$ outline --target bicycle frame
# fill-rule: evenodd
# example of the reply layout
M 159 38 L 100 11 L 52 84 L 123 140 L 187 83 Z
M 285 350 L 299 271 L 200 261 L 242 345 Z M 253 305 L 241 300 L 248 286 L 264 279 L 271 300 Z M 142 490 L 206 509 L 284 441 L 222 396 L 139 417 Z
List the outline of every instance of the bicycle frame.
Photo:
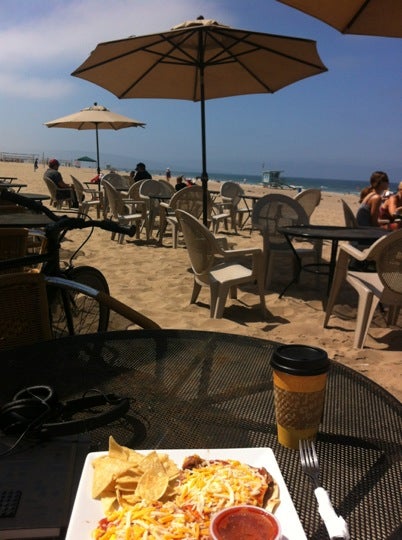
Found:
M 34 254 L 15 259 L 0 260 L 0 271 L 22 265 L 27 266 L 44 263 L 43 274 L 57 276 L 62 274 L 60 266 L 60 244 L 61 240 L 69 230 L 89 228 L 100 228 L 107 231 L 126 234 L 131 237 L 135 236 L 136 226 L 124 227 L 110 220 L 91 220 L 78 217 L 74 218 L 65 215 L 59 216 L 39 202 L 26 198 L 21 195 L 5 190 L 0 190 L 0 199 L 7 200 L 39 213 L 43 213 L 55 222 L 45 226 L 44 230 L 47 241 L 47 252 L 42 254 Z
M 12 192 L 1 190 L 0 195 L 0 199 L 5 199 L 11 201 L 34 211 L 46 214 L 54 222 L 44 227 L 44 231 L 47 242 L 47 246 L 46 253 L 28 255 L 19 258 L 4 260 L 0 260 L 0 271 L 10 269 L 19 266 L 28 266 L 37 265 L 43 263 L 41 272 L 47 276 L 56 277 L 69 277 L 68 272 L 71 268 L 66 271 L 62 270 L 60 264 L 60 243 L 62 239 L 69 230 L 99 227 L 108 231 L 126 234 L 130 236 L 134 236 L 136 230 L 135 226 L 130 228 L 122 227 L 116 223 L 109 220 L 91 220 L 78 217 L 58 216 L 42 204 Z M 61 287 L 60 291 L 62 303 L 66 319 L 67 330 L 70 334 L 74 334 L 74 327 L 71 301 L 66 290 Z M 57 290 L 49 291 L 50 299 L 50 304 L 52 304 L 52 299 L 56 302 Z M 94 273 L 97 269 L 92 269 Z

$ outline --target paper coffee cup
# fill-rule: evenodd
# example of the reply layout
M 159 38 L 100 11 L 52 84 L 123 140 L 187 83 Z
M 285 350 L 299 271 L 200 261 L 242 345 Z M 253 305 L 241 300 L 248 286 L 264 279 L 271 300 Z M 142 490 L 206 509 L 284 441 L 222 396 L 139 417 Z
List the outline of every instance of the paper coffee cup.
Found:
M 311 439 L 316 436 L 322 417 L 324 406 L 326 381 L 330 363 L 326 352 L 322 349 L 301 345 L 284 345 L 277 348 L 272 358 L 271 363 L 273 370 L 274 393 L 278 440 L 283 446 L 294 449 L 298 449 L 300 439 Z

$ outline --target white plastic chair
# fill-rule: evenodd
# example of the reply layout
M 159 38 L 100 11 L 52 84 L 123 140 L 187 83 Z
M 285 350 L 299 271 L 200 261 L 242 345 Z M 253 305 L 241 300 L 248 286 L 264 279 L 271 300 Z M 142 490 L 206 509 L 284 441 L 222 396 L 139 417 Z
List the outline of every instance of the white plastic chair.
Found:
M 349 205 L 342 198 L 341 200 L 345 222 L 345 226 L 351 228 L 358 228 L 359 225 L 358 225 L 356 217 L 353 212 Z
M 103 213 L 103 192 L 97 189 L 84 188 L 84 186 L 77 178 L 70 174 L 70 176 L 73 182 L 74 189 L 76 194 L 79 207 L 78 209 L 80 214 L 87 217 L 90 208 L 95 208 L 98 220 L 100 217 L 102 211 Z
M 312 188 L 303 190 L 295 195 L 294 198 L 304 209 L 309 219 L 309 221 L 313 212 L 317 207 L 320 203 L 321 199 L 321 190 Z
M 301 191 L 294 196 L 294 200 L 296 200 L 302 207 L 305 211 L 309 221 L 310 222 L 311 215 L 320 203 L 321 201 L 321 190 L 312 188 L 310 188 Z M 321 239 L 317 239 L 312 241 L 312 245 L 313 244 L 317 254 L 321 259 L 322 249 L 323 243 Z M 295 238 L 295 242 L 301 242 L 302 240 Z
M 268 194 L 258 200 L 253 208 L 252 219 L 253 228 L 260 230 L 263 238 L 263 245 L 265 276 L 265 284 L 268 289 L 272 281 L 273 272 L 275 260 L 284 255 L 288 255 L 292 257 L 292 262 L 293 272 L 296 273 L 296 267 L 297 263 L 294 255 L 284 235 L 277 230 L 281 227 L 301 225 L 309 223 L 308 217 L 300 204 L 291 197 L 280 194 Z M 301 248 L 294 248 L 300 257 L 314 257 L 318 264 L 321 257 L 321 245 L 317 246 Z
M 147 242 L 149 240 L 149 236 L 148 219 L 149 215 L 148 206 L 148 202 L 140 197 L 140 190 L 142 183 L 147 180 L 141 180 L 132 184 L 129 189 L 127 195 L 124 194 L 124 201 L 129 204 L 131 209 L 133 213 L 138 212 L 143 213 L 144 217 L 144 220 L 141 227 L 141 231 L 145 228 Z
M 237 298 L 237 287 L 242 284 L 257 282 L 260 299 L 260 304 L 263 316 L 266 315 L 265 297 L 264 292 L 263 260 L 262 251 L 258 248 L 235 250 L 227 250 L 223 249 L 210 230 L 201 223 L 198 219 L 187 212 L 177 209 L 175 212 L 182 231 L 188 252 L 194 276 L 194 282 L 191 303 L 195 303 L 197 299 L 202 286 L 209 286 L 211 298 L 210 303 L 210 318 L 222 318 L 229 290 L 232 298 Z M 241 257 L 252 257 L 252 269 L 238 262 Z M 221 257 L 217 261 L 216 256 Z
M 232 229 L 237 233 L 237 224 L 241 229 L 244 221 L 244 224 L 251 215 L 251 209 L 244 203 L 242 206 L 241 203 L 244 192 L 241 186 L 234 182 L 228 181 L 221 184 L 220 195 L 223 205 L 223 209 L 230 213 Z
M 379 302 L 389 308 L 386 324 L 391 325 L 396 323 L 402 303 L 402 229 L 381 238 L 365 250 L 361 251 L 349 244 L 341 244 L 330 295 L 328 300 L 324 322 L 324 328 L 327 326 L 340 290 L 346 281 L 356 290 L 359 296 L 356 327 L 353 347 L 359 349 L 363 347 L 375 310 Z M 349 264 L 352 257 L 359 261 L 370 261 L 375 263 L 376 272 L 353 271 L 349 269 Z
M 72 188 L 58 188 L 54 182 L 49 178 L 44 174 L 43 179 L 45 182 L 50 195 L 50 204 L 56 208 L 61 209 L 66 204 L 68 208 L 72 207 L 74 202 L 73 197 L 73 192 Z
M 190 186 L 182 189 L 175 193 L 168 204 L 161 202 L 161 213 L 164 209 L 164 216 L 162 213 L 161 240 L 165 231 L 166 225 L 170 225 L 172 228 L 173 248 L 177 248 L 178 236 L 180 228 L 175 212 L 176 209 L 181 209 L 195 217 L 196 219 L 201 220 L 203 212 L 203 188 L 200 186 Z M 213 232 L 217 233 L 220 221 L 225 221 L 230 215 L 225 212 L 214 213 L 214 204 L 209 193 L 207 194 L 207 217 Z
M 147 179 L 140 184 L 139 191 L 139 197 L 147 202 L 147 210 L 148 214 L 147 223 L 147 236 L 151 238 L 155 223 L 156 218 L 159 214 L 159 208 L 160 202 L 157 197 L 160 196 L 171 197 L 174 193 L 174 187 L 165 181 L 160 181 L 151 179 Z M 159 223 L 159 229 L 161 229 L 161 225 Z
M 106 181 L 102 180 L 110 211 L 114 219 L 121 225 L 129 225 L 135 222 L 136 226 L 136 238 L 140 238 L 140 233 L 142 226 L 146 221 L 146 208 L 144 203 L 143 211 L 132 211 L 130 205 L 130 201 L 125 200 L 122 194 Z M 124 234 L 118 233 L 118 242 L 123 244 Z M 112 241 L 115 237 L 115 233 L 112 233 Z
M 102 183 L 104 179 L 105 180 L 110 184 L 114 186 L 117 190 L 128 190 L 130 186 L 130 184 L 127 176 L 123 176 L 117 173 L 113 172 L 106 174 L 102 179 Z

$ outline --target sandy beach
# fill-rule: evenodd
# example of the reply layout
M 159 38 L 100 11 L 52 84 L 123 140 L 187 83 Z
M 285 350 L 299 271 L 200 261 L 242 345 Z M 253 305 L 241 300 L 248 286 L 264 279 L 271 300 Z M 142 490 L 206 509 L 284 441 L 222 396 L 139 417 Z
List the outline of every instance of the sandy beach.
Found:
M 376 311 L 364 348 L 360 350 L 353 349 L 357 296 L 351 288 L 345 288 L 327 329 L 323 328 L 323 301 L 327 279 L 302 272 L 299 284 L 293 285 L 282 299 L 277 296 L 290 279 L 290 273 L 286 269 L 289 265 L 277 265 L 271 290 L 266 291 L 267 318 L 262 320 L 258 305 L 258 298 L 253 287 L 241 288 L 235 301 L 228 299 L 223 319 L 215 320 L 209 318 L 209 288 L 203 288 L 197 304 L 189 305 L 192 288 L 192 276 L 187 252 L 181 240 L 177 249 L 173 249 L 170 235 L 165 236 L 162 247 L 155 241 L 146 243 L 144 234 L 140 240 L 128 239 L 121 245 L 111 239 L 110 233 L 96 229 L 89 242 L 80 251 L 75 264 L 85 264 L 98 267 L 107 278 L 112 295 L 153 319 L 164 328 L 210 330 L 251 336 L 283 343 L 297 343 L 317 346 L 326 350 L 332 359 L 350 367 L 370 378 L 397 398 L 402 401 L 402 311 L 399 318 L 397 327 L 387 328 L 381 310 Z M 358 205 L 357 196 L 323 192 L 321 202 L 312 215 L 311 222 L 317 224 L 344 225 L 341 201 L 342 197 L 355 211 Z M 48 193 L 42 178 L 45 169 L 42 164 L 35 173 L 33 164 L 0 162 L 0 176 L 14 176 L 27 185 L 21 192 Z M 219 234 L 227 235 L 230 243 L 238 247 L 262 247 L 262 239 L 259 233 L 246 228 L 236 234 L 221 227 Z M 82 181 L 87 181 L 95 175 L 94 169 L 61 166 L 60 170 L 66 182 L 70 182 L 70 173 Z M 63 244 L 63 258 L 71 255 L 86 236 L 82 231 L 74 231 Z M 246 193 L 260 195 L 275 191 L 258 185 L 246 185 Z M 116 316 L 111 320 L 111 329 L 127 328 L 127 322 Z M 329 243 L 324 243 L 323 256 L 328 260 L 330 247 Z M 211 189 L 219 189 L 219 184 L 211 181 Z M 282 193 L 292 196 L 296 193 L 288 190 Z

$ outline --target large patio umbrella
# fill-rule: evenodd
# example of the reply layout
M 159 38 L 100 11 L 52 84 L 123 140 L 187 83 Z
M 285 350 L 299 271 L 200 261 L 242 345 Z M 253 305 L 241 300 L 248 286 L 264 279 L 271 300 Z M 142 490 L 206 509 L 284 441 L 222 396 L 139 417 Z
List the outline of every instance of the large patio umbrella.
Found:
M 158 98 L 192 100 L 201 104 L 202 182 L 204 190 L 204 203 L 203 222 L 207 221 L 207 186 L 208 178 L 206 161 L 205 110 L 205 100 L 214 98 L 257 93 L 272 93 L 296 81 L 327 71 L 317 52 L 315 41 L 235 29 L 201 17 L 196 20 L 186 22 L 160 33 L 100 43 L 85 61 L 71 75 L 91 81 L 112 92 L 119 98 Z
M 146 126 L 143 122 L 112 112 L 105 107 L 94 103 L 91 107 L 85 108 L 75 113 L 45 123 L 46 126 L 50 128 L 54 127 L 75 129 L 80 130 L 95 130 L 96 134 L 97 171 L 100 175 L 99 143 L 98 134 L 98 129 L 108 129 L 117 130 L 131 127 Z
M 345 34 L 352 34 L 369 35 L 387 37 L 402 37 L 402 0 L 277 0 L 280 2 L 297 9 L 318 19 L 324 22 Z

